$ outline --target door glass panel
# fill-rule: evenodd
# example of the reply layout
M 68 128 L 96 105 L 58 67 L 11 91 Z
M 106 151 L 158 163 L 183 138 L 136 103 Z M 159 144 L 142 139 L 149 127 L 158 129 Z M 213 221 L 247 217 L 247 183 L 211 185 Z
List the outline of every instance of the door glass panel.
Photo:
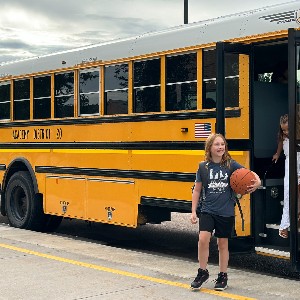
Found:
M 230 107 L 239 107 L 239 54 L 225 53 L 224 74 L 225 78 L 224 85 L 224 100 L 225 108 Z M 203 108 L 205 109 L 216 108 L 216 74 L 217 70 L 216 65 L 216 51 L 214 50 L 203 51 Z
M 224 66 L 225 70 L 224 95 L 225 107 L 239 107 L 239 54 L 227 53 L 225 53 L 225 64 Z

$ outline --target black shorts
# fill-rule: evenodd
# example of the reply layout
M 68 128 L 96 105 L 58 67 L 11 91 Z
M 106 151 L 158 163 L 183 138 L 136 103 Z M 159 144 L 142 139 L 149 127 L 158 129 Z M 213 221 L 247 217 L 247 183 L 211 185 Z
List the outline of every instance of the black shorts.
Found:
M 214 229 L 215 231 L 214 236 L 218 237 L 219 238 L 229 238 L 232 236 L 232 232 L 234 223 L 234 217 L 224 217 L 222 216 L 205 213 L 201 213 L 199 221 L 199 231 L 205 231 L 210 232 L 212 233 Z

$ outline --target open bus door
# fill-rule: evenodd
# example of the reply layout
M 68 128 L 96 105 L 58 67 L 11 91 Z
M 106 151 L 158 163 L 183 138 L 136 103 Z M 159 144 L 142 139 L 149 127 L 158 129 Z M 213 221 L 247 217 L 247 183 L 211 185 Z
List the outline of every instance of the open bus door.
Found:
M 250 162 L 253 148 L 250 138 L 250 108 L 249 104 L 250 98 L 250 57 L 251 45 L 239 43 L 218 42 L 216 46 L 217 63 L 216 82 L 216 133 L 220 133 L 224 135 L 228 143 L 228 146 L 231 151 L 241 151 L 245 153 L 244 160 Z M 229 241 L 230 252 L 249 252 L 254 251 L 254 242 L 251 236 L 250 203 L 249 198 L 243 199 L 247 204 L 243 206 L 244 213 L 236 213 L 240 216 L 235 220 L 235 230 L 236 236 Z M 239 115 L 231 119 L 235 122 L 230 125 L 230 110 L 235 108 L 231 106 L 239 108 Z M 237 128 L 238 123 L 244 125 Z M 236 97 L 236 101 L 231 100 Z M 229 110 L 225 110 L 228 106 Z
M 300 30 L 289 29 L 288 34 L 288 87 L 289 109 L 289 187 L 290 209 L 290 248 L 291 262 L 296 271 L 300 271 L 300 253 L 299 234 L 300 226 L 298 218 L 299 212 L 299 196 L 298 185 L 297 166 L 300 162 L 297 162 L 297 155 L 300 151 Z

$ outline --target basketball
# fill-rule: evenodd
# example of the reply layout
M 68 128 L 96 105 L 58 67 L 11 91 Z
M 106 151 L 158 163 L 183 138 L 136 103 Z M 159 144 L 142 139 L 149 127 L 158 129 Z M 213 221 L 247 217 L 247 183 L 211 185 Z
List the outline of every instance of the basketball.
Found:
M 253 185 L 253 183 L 251 180 L 255 179 L 255 177 L 251 170 L 245 168 L 241 168 L 236 170 L 231 174 L 230 181 L 230 185 L 233 191 L 237 194 L 243 195 L 247 194 L 248 186 Z

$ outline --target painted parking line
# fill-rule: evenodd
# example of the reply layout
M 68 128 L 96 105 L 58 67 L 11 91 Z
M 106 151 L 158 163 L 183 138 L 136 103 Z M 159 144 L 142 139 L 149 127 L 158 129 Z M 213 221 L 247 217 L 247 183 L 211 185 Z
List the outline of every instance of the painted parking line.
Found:
M 69 259 L 57 256 L 46 254 L 41 252 L 33 251 L 28 249 L 22 248 L 0 243 L 0 247 L 3 248 L 36 256 L 52 260 L 70 264 L 82 267 L 110 273 L 134 278 L 152 282 L 166 285 L 179 287 L 181 288 L 190 289 L 190 285 L 178 282 L 166 280 L 149 276 L 134 273 L 106 267 L 98 265 L 83 262 Z M 256 300 L 256 298 L 251 298 L 234 294 L 227 293 L 204 288 L 200 288 L 199 292 L 213 295 L 218 296 L 224 298 L 240 300 Z

